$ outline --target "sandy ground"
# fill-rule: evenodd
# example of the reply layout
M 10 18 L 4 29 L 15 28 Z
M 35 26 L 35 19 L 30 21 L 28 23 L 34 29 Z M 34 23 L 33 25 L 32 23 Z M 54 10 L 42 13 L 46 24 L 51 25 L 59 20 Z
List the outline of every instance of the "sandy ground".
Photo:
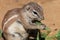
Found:
M 1 24 L 4 16 L 8 10 L 15 9 L 13 8 L 18 8 L 19 6 L 19 8 L 23 6 L 25 4 L 32 1 L 35 2 L 36 2 L 43 7 L 44 15 L 45 18 L 42 22 L 47 25 L 47 26 L 51 28 L 51 30 L 53 30 L 57 28 L 59 29 L 60 27 L 60 0 L 35 0 L 37 1 L 33 0 L 0 0 L 0 30 L 2 28 Z

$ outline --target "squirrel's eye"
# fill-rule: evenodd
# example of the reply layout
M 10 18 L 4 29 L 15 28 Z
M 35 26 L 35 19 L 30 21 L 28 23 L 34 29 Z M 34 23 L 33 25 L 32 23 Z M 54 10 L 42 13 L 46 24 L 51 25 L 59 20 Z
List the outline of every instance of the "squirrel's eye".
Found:
M 39 17 L 38 13 L 35 11 L 33 11 L 33 13 L 34 15 Z
M 37 12 L 33 11 L 33 13 L 37 15 Z

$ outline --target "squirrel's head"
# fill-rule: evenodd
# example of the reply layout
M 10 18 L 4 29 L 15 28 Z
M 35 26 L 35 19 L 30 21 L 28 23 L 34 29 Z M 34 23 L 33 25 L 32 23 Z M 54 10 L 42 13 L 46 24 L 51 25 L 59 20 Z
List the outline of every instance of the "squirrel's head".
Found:
M 43 10 L 41 6 L 34 2 L 31 2 L 27 4 L 23 6 L 25 7 L 23 7 L 26 12 L 28 17 L 33 20 L 37 20 L 40 21 L 44 19 L 43 12 Z

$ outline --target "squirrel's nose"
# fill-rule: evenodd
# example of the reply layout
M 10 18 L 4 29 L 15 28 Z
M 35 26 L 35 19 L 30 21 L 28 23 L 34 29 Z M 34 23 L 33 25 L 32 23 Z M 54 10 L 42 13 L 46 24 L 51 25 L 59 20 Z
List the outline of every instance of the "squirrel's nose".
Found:
M 42 18 L 38 18 L 39 21 L 44 20 L 44 17 L 40 17 Z

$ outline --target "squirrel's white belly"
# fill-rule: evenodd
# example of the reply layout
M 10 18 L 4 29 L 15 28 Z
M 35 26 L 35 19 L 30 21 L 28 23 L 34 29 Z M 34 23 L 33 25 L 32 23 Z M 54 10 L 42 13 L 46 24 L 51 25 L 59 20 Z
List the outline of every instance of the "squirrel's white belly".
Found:
M 8 33 L 13 34 L 17 33 L 15 32 L 20 33 L 25 32 L 25 30 L 23 26 L 23 25 L 16 21 L 14 22 L 10 25 L 8 29 Z M 20 35 L 16 35 L 14 36 L 18 36 Z

